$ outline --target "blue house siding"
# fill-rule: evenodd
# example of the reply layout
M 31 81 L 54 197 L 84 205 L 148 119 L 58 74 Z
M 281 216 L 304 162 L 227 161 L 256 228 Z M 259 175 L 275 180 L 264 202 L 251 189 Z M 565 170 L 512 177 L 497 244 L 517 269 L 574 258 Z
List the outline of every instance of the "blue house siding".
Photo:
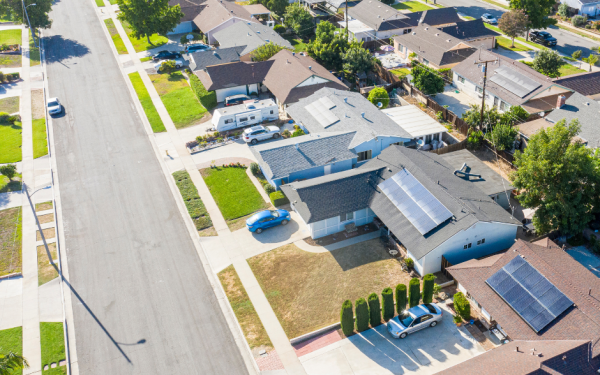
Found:
M 278 190 L 282 184 L 294 181 L 300 179 L 309 179 L 319 177 L 325 175 L 325 166 L 316 166 L 318 167 L 311 168 L 304 170 L 295 172 L 286 177 L 278 179 L 272 179 L 267 178 L 267 181 L 274 187 Z M 356 159 L 349 159 L 329 164 L 331 167 L 331 173 L 335 173 L 347 170 L 352 169 L 353 164 L 356 164 Z
M 402 142 L 406 142 L 410 141 L 409 139 L 397 137 L 385 136 L 378 136 L 376 141 L 374 138 L 366 142 L 364 142 L 354 148 L 355 152 L 361 152 L 371 150 L 372 158 L 377 156 L 385 149 L 391 145 L 395 143 Z

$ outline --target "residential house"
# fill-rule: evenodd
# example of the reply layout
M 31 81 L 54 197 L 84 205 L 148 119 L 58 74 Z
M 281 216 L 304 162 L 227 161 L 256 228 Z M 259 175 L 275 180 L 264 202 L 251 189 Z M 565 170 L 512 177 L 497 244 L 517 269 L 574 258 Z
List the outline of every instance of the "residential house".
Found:
M 193 31 L 198 29 L 193 22 L 194 18 L 200 13 L 204 5 L 205 0 L 169 0 L 169 6 L 179 5 L 184 15 L 177 26 L 170 32 L 167 34 L 172 34 L 189 33 Z
M 357 40 L 367 41 L 381 39 L 387 39 L 396 35 L 408 34 L 413 29 L 422 24 L 433 26 L 446 26 L 455 24 L 461 20 L 456 12 L 455 8 L 438 8 L 420 12 L 408 13 L 403 13 L 377 0 L 365 0 L 348 10 L 348 15 L 350 19 L 348 26 L 350 32 Z M 340 25 L 345 28 L 345 21 L 340 21 Z
M 593 72 L 588 72 L 570 75 L 568 76 L 556 78 L 554 80 L 555 83 L 573 90 L 594 100 L 600 100 L 600 71 L 595 71 Z
M 468 261 L 445 269 L 453 276 L 459 288 L 470 300 L 472 313 L 479 316 L 482 323 L 495 328 L 513 342 L 512 346 L 520 352 L 527 348 L 527 357 L 533 358 L 532 354 L 549 361 L 543 372 L 520 372 L 519 368 L 510 374 L 535 373 L 592 374 L 587 363 L 592 363 L 594 369 L 598 369 L 600 350 L 600 310 L 598 306 L 600 279 L 561 248 L 548 239 L 533 243 L 518 240 L 508 251 L 482 259 Z M 493 364 L 493 358 L 497 358 L 493 349 L 489 359 L 484 355 L 476 358 L 475 366 L 487 364 L 490 373 L 499 365 Z M 578 355 L 572 351 L 579 347 L 574 341 L 589 343 L 586 350 L 589 356 Z M 554 350 L 563 350 L 566 354 L 555 360 L 548 343 L 555 343 Z M 502 365 L 509 365 L 506 370 L 510 370 L 516 359 L 502 357 Z M 527 361 L 521 358 L 517 361 L 524 365 Z M 467 370 L 471 360 L 462 365 Z M 519 342 L 529 342 L 522 347 Z M 573 346 L 569 351 L 569 341 Z M 450 367 L 448 374 L 454 373 Z M 531 368 L 529 364 L 524 369 Z
M 215 91 L 217 102 L 223 102 L 226 97 L 239 94 L 250 95 L 266 91 L 262 84 L 272 64 L 272 61 L 267 61 L 252 63 L 247 63 L 242 61 L 216 65 L 208 66 L 203 70 L 198 70 L 194 72 L 203 84 L 207 91 Z
M 441 148 L 444 135 L 449 130 L 420 109 L 413 105 L 403 105 L 380 110 L 397 124 L 401 128 L 408 133 L 411 139 L 416 141 L 421 140 L 425 150 Z
M 441 271 L 443 262 L 454 264 L 492 254 L 509 247 L 514 243 L 517 229 L 520 223 L 472 183 L 454 175 L 454 168 L 447 164 L 439 155 L 398 146 L 392 146 L 384 150 L 380 155 L 357 168 L 304 181 L 282 185 L 281 189 L 291 202 L 292 207 L 299 215 L 313 238 L 317 238 L 344 230 L 347 224 L 353 223 L 357 226 L 372 222 L 376 216 L 389 229 L 388 233 L 399 241 L 406 249 L 406 256 L 414 260 L 415 270 L 422 275 Z
M 242 22 L 246 23 L 249 22 L 260 23 L 260 16 L 266 19 L 270 19 L 271 12 L 261 4 L 242 6 L 234 2 L 219 0 L 205 0 L 204 6 L 200 12 L 192 21 L 205 35 L 209 44 L 214 44 L 216 40 L 213 34 L 226 28 L 235 23 Z
M 453 72 L 453 84 L 462 91 L 473 98 L 481 100 L 483 90 L 484 64 L 476 64 L 476 61 L 496 60 L 487 64 L 486 99 L 486 105 L 490 107 L 497 107 L 501 112 L 505 112 L 512 106 L 521 106 L 531 114 L 549 111 L 555 108 L 558 97 L 562 95 L 567 97 L 571 95 L 573 90 L 555 83 L 551 79 L 522 63 L 501 55 L 482 49 L 477 55 L 465 60 L 452 68 Z
M 446 163 L 455 169 L 454 174 L 458 177 L 471 182 L 494 201 L 506 210 L 510 210 L 510 197 L 514 187 L 498 173 L 485 164 L 477 157 L 467 150 L 463 149 L 458 151 L 446 153 L 440 156 L 446 161 Z
M 313 21 L 314 25 L 318 24 L 322 20 L 326 20 L 330 18 L 332 10 L 328 9 L 328 4 L 326 0 L 298 0 L 299 4 L 303 5 L 305 9 L 309 11 L 310 15 L 313 17 Z
M 394 37 L 394 52 L 406 61 L 410 60 L 409 56 L 414 52 L 418 61 L 435 69 L 451 68 L 463 61 L 478 50 L 462 40 L 453 37 L 433 27 L 422 25 L 414 28 L 412 32 Z
M 261 46 L 270 42 L 285 48 L 293 49 L 291 43 L 282 37 L 270 27 L 259 23 L 251 22 L 237 22 L 217 32 L 213 33 L 214 38 L 217 40 L 221 48 L 226 48 L 240 46 L 245 46 L 241 53 L 240 61 L 251 61 L 251 52 Z
M 474 20 L 456 22 L 456 25 L 443 27 L 439 30 L 452 37 L 460 40 L 476 48 L 491 49 L 495 47 L 495 38 L 500 35 L 500 34 L 486 27 L 482 19 L 476 19 Z
M 586 15 L 591 18 L 595 18 L 600 12 L 600 1 L 594 0 L 560 0 L 560 3 L 566 3 L 570 7 L 578 10 L 580 15 Z
M 357 5 L 361 0 L 354 1 L 336 0 L 326 0 L 327 4 L 327 8 L 336 13 L 341 9 L 345 9 L 346 5 L 349 7 L 353 7 Z
M 242 51 L 247 47 L 245 46 L 236 46 L 238 47 L 222 48 L 222 47 L 214 50 L 200 51 L 189 54 L 190 61 L 189 66 L 192 71 L 205 70 L 208 66 L 219 65 L 234 62 L 239 62 Z

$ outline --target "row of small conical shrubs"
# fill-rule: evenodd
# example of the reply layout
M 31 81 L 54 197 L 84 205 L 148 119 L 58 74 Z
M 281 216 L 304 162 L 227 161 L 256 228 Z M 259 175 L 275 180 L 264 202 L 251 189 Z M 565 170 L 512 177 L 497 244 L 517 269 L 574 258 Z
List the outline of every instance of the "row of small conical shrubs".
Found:
M 398 284 L 395 289 L 395 293 L 389 287 L 384 289 L 382 292 L 381 304 L 378 294 L 372 292 L 367 299 L 359 298 L 355 303 L 356 320 L 354 316 L 352 303 L 349 299 L 343 302 L 341 311 L 340 320 L 342 330 L 345 336 L 350 336 L 354 331 L 361 332 L 367 330 L 369 326 L 376 327 L 382 323 L 382 315 L 385 322 L 394 317 L 395 311 L 399 314 L 406 309 L 407 302 L 410 308 L 417 306 L 422 298 L 423 303 L 431 303 L 433 298 L 435 276 L 432 274 L 427 274 L 423 279 L 423 292 L 421 296 L 420 281 L 417 277 L 410 280 L 407 294 L 407 286 L 404 284 Z M 396 308 L 394 310 L 394 294 L 395 294 Z

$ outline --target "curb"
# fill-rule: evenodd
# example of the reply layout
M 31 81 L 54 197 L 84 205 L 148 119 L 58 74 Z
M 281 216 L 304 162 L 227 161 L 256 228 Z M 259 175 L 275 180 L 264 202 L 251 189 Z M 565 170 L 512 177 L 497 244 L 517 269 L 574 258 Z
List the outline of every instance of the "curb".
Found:
M 16 272 L 18 273 L 7 274 L 9 275 L 0 276 L 0 280 L 10 279 L 11 278 L 15 277 L 22 276 L 22 273 L 20 272 Z
M 338 322 L 323 328 L 314 331 L 301 336 L 295 337 L 297 338 L 290 339 L 290 343 L 291 345 L 295 345 L 319 335 L 325 332 L 341 328 L 341 324 L 342 323 Z

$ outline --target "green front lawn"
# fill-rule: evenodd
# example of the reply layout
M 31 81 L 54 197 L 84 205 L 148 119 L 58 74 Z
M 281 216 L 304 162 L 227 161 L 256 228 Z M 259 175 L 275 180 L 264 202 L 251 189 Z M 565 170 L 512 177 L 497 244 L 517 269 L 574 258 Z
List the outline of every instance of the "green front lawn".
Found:
M 144 62 L 149 61 L 153 58 L 150 56 L 142 58 L 141 57 L 140 62 Z
M 119 55 L 120 54 L 126 54 L 128 53 L 123 41 L 112 19 L 106 19 L 104 21 L 113 41 L 114 44 Z
M 0 330 L 0 356 L 7 354 L 9 352 L 11 352 L 22 355 L 22 346 L 23 338 L 22 327 L 9 328 L 11 329 Z M 7 374 L 14 375 L 18 374 L 22 374 L 22 370 L 12 370 L 7 372 Z
M 510 47 L 512 43 L 510 39 L 504 37 L 498 36 L 497 38 L 496 36 L 497 44 L 498 46 L 505 49 L 517 52 L 520 52 L 531 51 L 532 49 L 528 47 L 518 43 L 514 43 L 514 47 Z
M 158 47 L 162 46 L 168 42 L 168 38 L 155 34 L 150 37 L 151 45 L 148 41 L 146 37 L 140 39 L 136 38 L 132 35 L 131 36 L 132 31 L 129 26 L 128 22 L 121 22 L 130 40 L 133 45 L 136 52 L 141 52 Z
M 391 6 L 394 8 L 400 10 L 409 10 L 412 12 L 417 12 L 426 10 L 435 9 L 431 6 L 429 6 L 417 1 L 404 1 L 406 2 L 398 3 Z
M 22 152 L 21 148 L 22 144 L 22 127 L 20 122 L 15 122 L 15 124 L 11 124 L 7 122 L 0 122 L 0 164 L 17 162 L 22 160 Z
M 231 220 L 248 215 L 259 210 L 267 208 L 268 206 L 246 173 L 246 168 L 228 167 L 224 168 L 219 166 L 215 168 L 207 168 L 200 171 L 225 220 Z
M 581 69 L 577 67 L 566 62 L 559 68 L 560 77 L 586 72 L 586 70 Z M 533 68 L 533 62 L 521 60 L 518 60 L 521 62 Z
M 15 97 L 10 97 L 2 99 L 0 99 L 0 112 L 6 112 L 10 114 L 16 113 L 19 112 L 20 97 L 18 96 L 13 96 Z
M 184 170 L 185 171 L 178 171 L 173 174 L 177 186 L 183 199 L 189 214 L 192 219 L 193 220 L 198 231 L 203 230 L 212 226 L 212 222 L 208 213 L 188 172 Z
M 37 119 L 32 121 L 33 131 L 33 147 L 34 159 L 48 154 L 48 147 L 46 129 L 45 119 Z
M 1 44 L 5 44 L 12 45 L 17 44 L 21 45 L 22 41 L 22 30 L 20 29 L 11 29 L 7 30 L 4 30 L 0 31 L 0 46 Z
M 98 7 L 102 7 L 105 6 L 104 1 L 102 0 L 95 0 L 96 4 Z
M 129 77 L 135 90 L 154 133 L 155 132 L 162 132 L 166 131 L 164 124 L 157 111 L 145 86 L 138 72 L 130 73 Z
M 176 127 L 181 128 L 195 124 L 199 120 L 204 116 L 207 111 L 198 100 L 181 72 L 177 71 L 170 74 L 152 74 L 150 77 L 160 97 Z
M 22 227 L 22 223 L 21 206 L 0 211 L 0 276 L 3 276 L 21 271 Z
M 397 68 L 399 69 L 394 69 L 389 71 L 396 76 L 401 79 L 405 77 L 406 75 L 410 74 L 410 70 L 406 68 Z
M 520 37 L 516 37 L 515 40 L 535 48 L 542 49 L 546 49 L 548 48 L 544 46 L 530 41 L 528 41 L 524 38 Z M 489 29 L 493 30 L 499 33 L 504 34 L 498 27 L 491 25 L 487 23 L 484 23 L 485 27 Z M 507 38 L 502 37 L 506 40 Z M 501 37 L 496 37 L 499 38 Z
M 21 178 L 22 178 L 21 174 L 18 174 L 14 176 L 12 181 L 9 180 L 8 177 L 4 176 L 5 175 L 0 175 L 0 193 L 12 192 L 17 191 L 21 191 L 22 189 Z
M 59 361 L 66 359 L 66 356 L 64 340 L 63 323 L 59 322 L 40 322 L 40 342 L 41 346 L 42 368 L 46 365 L 50 366 L 51 363 L 55 363 L 58 365 Z M 66 374 L 66 366 L 62 366 L 62 372 L 61 370 L 61 366 L 58 366 L 54 369 L 50 369 L 42 372 L 42 374 Z

